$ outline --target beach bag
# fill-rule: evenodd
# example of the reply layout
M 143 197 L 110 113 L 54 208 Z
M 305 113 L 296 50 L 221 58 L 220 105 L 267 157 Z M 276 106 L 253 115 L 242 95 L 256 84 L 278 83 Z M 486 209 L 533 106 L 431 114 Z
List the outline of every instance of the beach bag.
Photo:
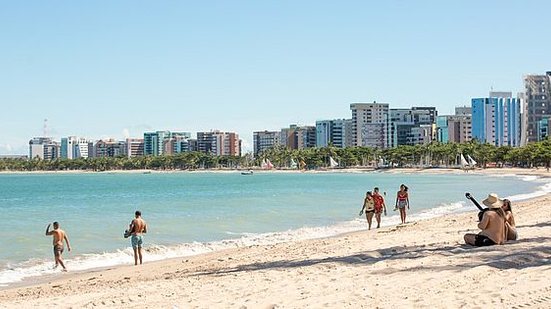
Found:
M 131 232 L 129 230 L 125 230 L 123 234 L 123 237 L 126 238 L 130 237 L 131 236 Z

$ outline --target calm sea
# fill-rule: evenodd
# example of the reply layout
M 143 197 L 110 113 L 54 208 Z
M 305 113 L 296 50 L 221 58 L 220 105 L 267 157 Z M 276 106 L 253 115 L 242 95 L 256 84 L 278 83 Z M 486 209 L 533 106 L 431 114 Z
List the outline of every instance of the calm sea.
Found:
M 481 200 L 491 191 L 517 200 L 543 194 L 551 190 L 547 180 L 534 177 L 462 175 L 397 174 L 389 173 L 294 173 L 260 172 L 245 177 L 238 172 L 218 173 L 156 173 L 146 174 L 132 173 L 0 174 L 0 207 L 3 214 L 0 228 L 2 247 L 0 251 L 0 285 L 5 285 L 29 277 L 52 273 L 52 257 L 51 238 L 44 235 L 47 224 L 57 220 L 69 236 L 74 251 L 64 254 L 69 270 L 78 270 L 132 263 L 129 241 L 121 236 L 133 217 L 134 210 L 141 210 L 150 228 L 145 240 L 147 250 L 145 261 L 191 255 L 231 247 L 329 236 L 345 232 L 365 229 L 365 219 L 357 217 L 366 191 L 378 186 L 386 193 L 389 215 L 383 219 L 385 225 L 395 224 L 400 220 L 392 210 L 399 185 L 403 182 L 410 187 L 411 220 L 436 216 L 452 212 L 475 211 L 474 207 L 465 201 L 464 192 L 468 191 Z

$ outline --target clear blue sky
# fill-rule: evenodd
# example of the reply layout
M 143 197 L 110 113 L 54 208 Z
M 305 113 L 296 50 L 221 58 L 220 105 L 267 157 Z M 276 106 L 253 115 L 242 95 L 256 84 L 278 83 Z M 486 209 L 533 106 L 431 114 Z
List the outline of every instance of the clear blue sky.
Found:
M 522 75 L 529 73 L 543 73 L 551 68 L 551 1 L 105 1 L 0 1 L 0 154 L 26 154 L 30 137 L 42 135 L 43 119 L 47 118 L 51 135 L 58 139 L 62 136 L 75 135 L 94 139 L 110 137 L 122 139 L 126 134 L 138 138 L 146 130 L 179 130 L 193 132 L 214 129 L 239 132 L 246 145 L 251 144 L 253 130 L 277 130 L 292 123 L 311 124 L 320 119 L 350 117 L 349 104 L 355 102 L 388 102 L 393 107 L 436 106 L 441 114 L 451 114 L 454 106 L 470 104 L 470 98 L 486 96 L 490 89 L 516 92 L 523 90 Z

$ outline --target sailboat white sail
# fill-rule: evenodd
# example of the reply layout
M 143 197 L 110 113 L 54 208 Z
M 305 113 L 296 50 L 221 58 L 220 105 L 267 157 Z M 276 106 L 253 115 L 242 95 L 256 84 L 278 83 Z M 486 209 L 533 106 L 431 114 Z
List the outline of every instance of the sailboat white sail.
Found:
M 337 162 L 331 157 L 329 157 L 330 161 L 330 167 L 333 168 L 337 167 L 339 165 L 338 162 Z
M 261 163 L 261 167 L 262 169 L 266 169 L 267 167 L 267 163 L 266 159 L 263 159 Z
M 266 169 L 272 169 L 273 167 L 273 165 L 269 159 L 266 159 Z
M 291 158 L 290 168 L 293 169 L 297 169 L 298 166 L 296 161 L 295 160 Z
M 469 166 L 469 164 L 465 158 L 463 154 L 462 153 L 460 158 L 461 162 L 461 168 L 464 169 L 468 168 Z
M 467 155 L 468 162 L 471 167 L 474 168 L 477 164 L 477 162 L 469 155 Z

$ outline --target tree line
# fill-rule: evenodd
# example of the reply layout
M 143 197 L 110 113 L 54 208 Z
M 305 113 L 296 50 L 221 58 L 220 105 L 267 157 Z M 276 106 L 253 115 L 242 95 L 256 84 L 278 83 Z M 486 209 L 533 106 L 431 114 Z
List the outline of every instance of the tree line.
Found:
M 71 170 L 94 171 L 127 170 L 149 169 L 156 170 L 236 169 L 258 168 L 264 160 L 269 160 L 277 169 L 291 169 L 293 162 L 307 169 L 329 168 L 329 158 L 332 157 L 342 168 L 357 167 L 451 167 L 459 165 L 459 155 L 469 155 L 475 159 L 481 167 L 493 166 L 530 167 L 536 167 L 540 166 L 549 167 L 551 163 L 551 140 L 545 140 L 520 147 L 503 146 L 499 147 L 490 144 L 473 141 L 466 143 L 444 143 L 434 142 L 424 145 L 406 146 L 384 149 L 379 149 L 367 147 L 357 147 L 339 148 L 335 147 L 311 148 L 292 150 L 282 146 L 277 146 L 267 150 L 255 158 L 250 153 L 243 156 L 218 156 L 197 152 L 188 152 L 171 155 L 157 156 L 87 158 L 43 160 L 38 158 L 28 159 L 12 159 L 8 158 L 0 159 L 0 170 L 9 171 L 60 171 Z

